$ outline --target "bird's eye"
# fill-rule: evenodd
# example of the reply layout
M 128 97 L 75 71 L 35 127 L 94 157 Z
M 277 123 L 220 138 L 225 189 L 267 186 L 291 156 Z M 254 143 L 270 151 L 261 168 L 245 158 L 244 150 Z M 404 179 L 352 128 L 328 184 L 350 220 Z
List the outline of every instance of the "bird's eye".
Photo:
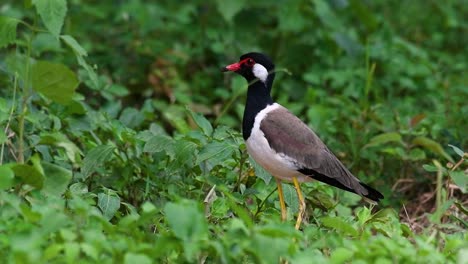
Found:
M 246 63 L 248 66 L 252 66 L 256 63 L 255 62 L 254 60 L 249 58 L 250 59 L 247 59 Z

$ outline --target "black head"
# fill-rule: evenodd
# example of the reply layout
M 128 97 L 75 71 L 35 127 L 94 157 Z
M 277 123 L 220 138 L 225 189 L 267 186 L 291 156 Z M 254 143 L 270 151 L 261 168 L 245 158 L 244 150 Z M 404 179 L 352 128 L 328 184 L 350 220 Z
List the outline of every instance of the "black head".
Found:
M 222 71 L 232 71 L 237 73 L 241 75 L 249 82 L 253 81 L 257 79 L 259 80 L 268 86 L 270 86 L 273 80 L 274 76 L 274 64 L 268 56 L 264 54 L 255 52 L 251 52 L 241 56 L 239 62 L 231 64 L 223 68 Z

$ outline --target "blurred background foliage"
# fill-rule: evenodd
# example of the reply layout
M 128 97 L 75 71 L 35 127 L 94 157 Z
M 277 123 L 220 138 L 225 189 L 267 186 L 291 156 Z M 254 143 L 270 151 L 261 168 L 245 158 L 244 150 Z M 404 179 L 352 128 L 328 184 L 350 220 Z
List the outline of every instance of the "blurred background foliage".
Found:
M 434 263 L 467 259 L 466 236 L 448 236 L 467 228 L 466 169 L 468 98 L 468 1 L 359 1 L 355 0 L 227 1 L 193 1 L 184 4 L 174 1 L 96 1 L 70 0 L 6 1 L 0 3 L 0 84 L 1 160 L 0 165 L 1 185 L 0 255 L 11 261 L 55 261 L 66 255 L 69 262 L 77 259 L 143 261 L 158 259 L 165 262 L 230 262 L 241 259 L 246 262 L 272 263 L 280 257 L 295 263 L 308 263 L 311 258 L 336 263 L 357 259 L 370 262 L 394 257 L 395 251 L 399 252 L 399 262 L 420 257 Z M 220 67 L 236 61 L 240 55 L 252 51 L 261 51 L 273 58 L 278 71 L 272 96 L 311 126 L 354 174 L 383 192 L 386 198 L 377 213 L 361 207 L 357 197 L 318 183 L 305 184 L 311 225 L 299 234 L 279 222 L 278 205 L 270 177 L 248 158 L 240 133 L 247 84 L 239 76 L 220 73 Z M 374 245 L 382 245 L 379 257 L 363 240 L 377 234 Z M 286 184 L 289 191 L 290 219 L 296 210 L 292 188 Z M 46 79 L 55 77 L 70 86 L 52 86 Z M 105 242 L 103 236 L 113 237 L 117 242 Z M 80 231 L 81 221 L 92 225 Z M 58 227 L 45 228 L 53 219 Z M 26 238 L 33 241 L 22 248 Z M 271 251 L 276 248 L 267 256 L 257 252 Z M 410 244 L 418 250 L 406 249 Z M 186 223 L 181 218 L 194 219 Z M 220 240 L 210 241 L 210 235 Z

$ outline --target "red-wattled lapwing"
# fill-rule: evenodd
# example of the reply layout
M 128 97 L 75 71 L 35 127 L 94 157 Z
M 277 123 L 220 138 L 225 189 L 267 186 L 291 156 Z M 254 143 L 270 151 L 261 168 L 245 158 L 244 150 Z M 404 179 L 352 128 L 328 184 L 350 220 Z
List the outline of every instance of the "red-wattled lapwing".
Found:
M 273 63 L 266 55 L 254 52 L 242 55 L 239 62 L 224 67 L 222 71 L 233 71 L 243 76 L 249 83 L 247 98 L 243 119 L 243 138 L 245 139 L 248 153 L 267 171 L 275 177 L 279 193 L 282 221 L 286 220 L 286 209 L 282 189 L 281 181 L 293 181 L 299 200 L 299 211 L 296 223 L 297 230 L 300 226 L 305 208 L 305 203 L 300 189 L 299 182 L 310 181 L 314 179 L 353 193 L 360 195 L 376 202 L 384 197 L 381 193 L 360 181 L 345 167 L 310 128 L 297 117 L 291 113 L 284 107 L 273 101 L 270 93 L 275 75 Z

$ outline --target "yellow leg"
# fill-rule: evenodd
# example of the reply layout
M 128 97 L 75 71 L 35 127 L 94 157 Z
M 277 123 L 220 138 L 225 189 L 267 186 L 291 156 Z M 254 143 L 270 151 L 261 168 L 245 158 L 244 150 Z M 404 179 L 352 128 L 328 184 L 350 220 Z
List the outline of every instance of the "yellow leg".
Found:
M 277 184 L 279 197 L 281 210 L 281 217 L 282 221 L 285 221 L 287 217 L 287 213 L 285 204 L 284 200 L 284 196 L 282 187 L 281 180 L 277 178 L 275 178 Z
M 302 222 L 303 217 L 305 210 L 306 205 L 301 191 L 299 183 L 296 177 L 293 177 L 293 182 L 298 196 L 299 202 L 299 210 L 297 219 L 295 227 L 297 230 L 299 229 Z

